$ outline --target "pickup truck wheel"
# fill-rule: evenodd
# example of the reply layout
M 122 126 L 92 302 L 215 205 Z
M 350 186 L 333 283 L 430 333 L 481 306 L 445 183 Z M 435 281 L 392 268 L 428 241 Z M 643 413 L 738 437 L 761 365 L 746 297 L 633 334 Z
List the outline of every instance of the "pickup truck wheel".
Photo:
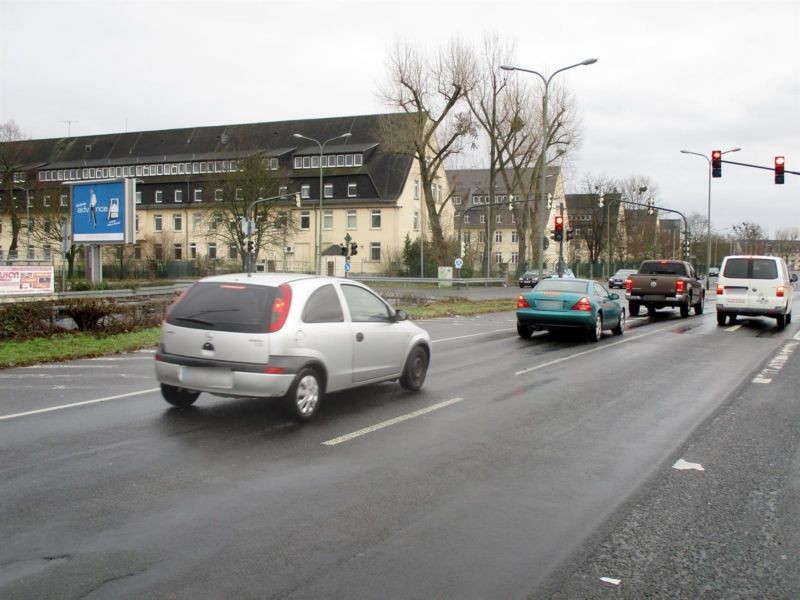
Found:
M 602 314 L 598 313 L 595 323 L 589 335 L 591 342 L 597 342 L 601 339 L 602 335 L 603 327 L 603 321 Z
M 704 306 L 704 296 L 701 295 L 701 297 L 697 304 L 694 305 L 694 311 L 695 315 L 699 315 L 703 314 Z
M 689 316 L 690 308 L 690 300 L 687 300 L 687 301 L 680 305 L 680 314 L 681 318 L 686 318 Z
M 785 315 L 781 314 L 776 317 L 778 331 L 784 329 L 786 321 L 785 319 Z
M 620 314 L 618 326 L 612 329 L 612 333 L 615 335 L 623 335 L 624 331 L 626 316 L 624 308 Z
M 724 326 L 726 322 L 727 318 L 727 317 L 726 313 L 722 312 L 717 312 L 717 324 L 720 326 Z
M 639 314 L 640 308 L 640 304 L 637 302 L 629 302 L 628 304 L 629 312 L 632 316 L 636 316 Z
M 657 312 L 655 308 L 653 307 L 649 307 L 647 308 L 648 312 L 648 315 L 652 317 L 656 315 Z

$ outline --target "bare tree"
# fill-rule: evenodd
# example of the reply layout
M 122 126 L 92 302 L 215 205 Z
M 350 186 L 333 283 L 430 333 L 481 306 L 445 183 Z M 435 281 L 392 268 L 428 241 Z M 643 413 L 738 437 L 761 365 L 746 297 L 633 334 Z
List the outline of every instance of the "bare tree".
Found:
M 406 119 L 387 118 L 382 121 L 380 136 L 389 149 L 413 156 L 419 168 L 422 192 L 434 251 L 439 264 L 448 264 L 450 260 L 441 217 L 449 200 L 442 192 L 444 185 L 444 163 L 450 157 L 462 151 L 464 144 L 475 137 L 476 130 L 464 98 L 469 91 L 474 75 L 471 53 L 459 41 L 451 41 L 433 57 L 426 57 L 407 43 L 397 43 L 390 54 L 388 62 L 388 82 L 379 93 L 387 104 L 411 117 Z
M 70 219 L 70 211 L 68 203 L 62 205 L 61 197 L 67 195 L 63 186 L 56 184 L 37 189 L 38 201 L 33 203 L 30 234 L 32 239 L 43 248 L 50 246 L 52 251 L 62 253 L 69 240 L 67 225 Z M 63 255 L 67 263 L 67 278 L 73 278 L 75 261 L 79 253 L 80 246 L 70 243 Z
M 775 239 L 772 245 L 774 253 L 783 258 L 787 263 L 791 263 L 790 256 L 800 251 L 800 227 L 791 227 L 776 230 Z
M 241 158 L 238 162 L 238 170 L 208 184 L 215 194 L 214 200 L 204 207 L 205 223 L 210 226 L 206 235 L 236 248 L 244 270 L 247 265 L 247 242 L 251 239 L 242 231 L 241 223 L 243 218 L 255 219 L 255 230 L 252 236 L 255 258 L 269 246 L 284 246 L 287 241 L 292 239 L 298 228 L 298 224 L 291 216 L 291 209 L 295 206 L 293 197 L 277 197 L 283 195 L 282 187 L 288 180 L 283 172 L 269 169 L 269 158 L 260 151 Z M 256 200 L 265 200 L 254 205 L 249 215 L 248 209 Z
M 8 257 L 17 255 L 18 238 L 22 223 L 19 212 L 19 203 L 16 199 L 15 192 L 21 190 L 18 179 L 27 177 L 27 173 L 21 172 L 22 148 L 22 142 L 27 138 L 14 120 L 10 120 L 0 125 L 0 214 L 9 214 L 11 221 L 11 241 L 8 251 Z
M 743 253 L 750 254 L 760 253 L 765 251 L 765 236 L 760 225 L 749 222 L 742 222 L 732 226 L 733 231 Z

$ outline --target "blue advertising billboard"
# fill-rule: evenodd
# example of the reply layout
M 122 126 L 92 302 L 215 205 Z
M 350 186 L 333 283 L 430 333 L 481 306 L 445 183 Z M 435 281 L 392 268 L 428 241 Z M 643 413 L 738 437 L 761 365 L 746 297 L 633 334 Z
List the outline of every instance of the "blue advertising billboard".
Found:
M 133 216 L 133 180 L 104 180 L 71 185 L 72 193 L 71 212 L 72 218 L 73 242 L 94 244 L 107 243 L 132 243 Z

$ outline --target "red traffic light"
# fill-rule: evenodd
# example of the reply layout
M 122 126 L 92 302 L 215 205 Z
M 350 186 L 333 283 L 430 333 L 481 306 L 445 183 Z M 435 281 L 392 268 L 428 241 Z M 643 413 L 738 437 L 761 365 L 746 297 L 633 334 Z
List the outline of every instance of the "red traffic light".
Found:
M 776 156 L 774 160 L 774 166 L 775 184 L 784 184 L 784 178 L 785 156 Z
M 721 177 L 721 160 L 722 152 L 719 150 L 713 150 L 711 154 L 712 177 L 718 178 Z
M 563 217 L 561 216 L 556 216 L 554 221 L 555 227 L 555 231 L 558 232 L 563 231 Z

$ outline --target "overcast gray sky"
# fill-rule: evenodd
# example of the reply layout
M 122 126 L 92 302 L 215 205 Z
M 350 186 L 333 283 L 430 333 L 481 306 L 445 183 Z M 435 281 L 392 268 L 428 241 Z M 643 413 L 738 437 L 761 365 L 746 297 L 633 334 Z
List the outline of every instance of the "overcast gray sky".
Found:
M 785 155 L 787 170 L 800 170 L 800 1 L 631 1 L 297 0 L 189 2 L 96 0 L 88 1 L 0 0 L 0 122 L 14 119 L 29 137 L 42 138 L 128 131 L 378 113 L 387 111 L 375 92 L 385 77 L 387 52 L 397 39 L 410 40 L 432 50 L 456 36 L 479 45 L 485 32 L 495 32 L 516 42 L 517 65 L 547 74 L 592 56 L 599 59 L 595 65 L 573 69 L 557 76 L 575 95 L 585 141 L 564 184 L 575 192 L 586 174 L 618 178 L 642 174 L 658 185 L 662 205 L 688 213 L 707 214 L 707 163 L 702 157 L 679 154 L 682 148 L 707 155 L 714 149 L 743 148 L 725 159 L 771 167 L 775 155 Z M 800 176 L 786 175 L 786 185 L 774 185 L 772 172 L 724 164 L 723 177 L 712 181 L 712 224 L 720 230 L 743 221 L 757 222 L 771 234 L 778 228 L 800 227 Z

